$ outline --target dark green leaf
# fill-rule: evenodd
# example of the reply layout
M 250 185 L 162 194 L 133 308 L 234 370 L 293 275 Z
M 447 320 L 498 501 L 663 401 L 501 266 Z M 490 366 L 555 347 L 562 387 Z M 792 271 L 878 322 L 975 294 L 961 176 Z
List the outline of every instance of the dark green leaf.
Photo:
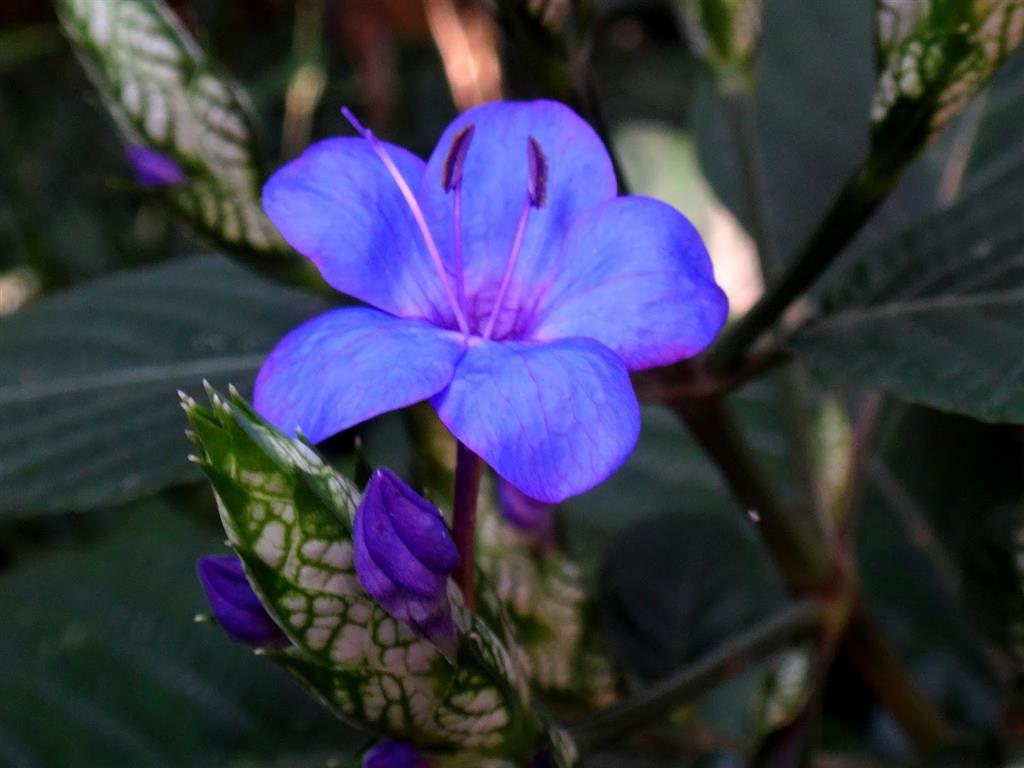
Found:
M 787 602 L 785 587 L 752 530 L 743 526 L 740 518 L 692 511 L 647 521 L 618 538 L 601 574 L 603 613 L 610 641 L 629 671 L 647 681 L 667 676 L 715 649 L 720 643 L 777 613 Z M 717 731 L 751 739 L 790 720 L 802 700 L 808 678 L 808 659 L 804 653 L 795 651 L 782 657 L 778 665 L 760 664 L 728 684 L 701 696 L 698 709 Z
M 1003 176 L 973 191 L 945 213 L 928 218 L 900 236 L 862 252 L 849 269 L 837 276 L 826 293 L 823 313 L 795 335 L 794 346 L 813 371 L 829 383 L 881 388 L 910 401 L 966 413 L 985 420 L 1024 422 L 1024 368 L 1021 364 L 1021 350 L 1024 346 L 1024 223 L 1018 207 L 1024 193 L 1024 174 L 1010 168 Z
M 860 578 L 866 602 L 881 627 L 916 674 L 924 690 L 959 723 L 972 727 L 996 727 L 1001 686 L 1006 684 L 1010 616 L 1014 607 L 1011 575 L 1013 516 L 1004 514 L 1007 502 L 1021 493 L 1013 432 L 923 408 L 894 405 L 881 427 L 880 444 L 870 459 L 857 539 Z
M 1020 115 L 1024 113 L 1024 51 L 1018 51 L 1008 59 L 994 78 L 990 86 L 979 99 L 983 107 L 970 155 L 966 161 L 965 184 L 968 188 L 988 181 L 1004 173 L 1008 167 L 1024 167 L 1024 133 L 1020 129 Z
M 633 671 L 648 680 L 664 676 L 712 649 L 725 637 L 775 613 L 785 602 L 785 588 L 756 539 L 756 534 L 743 526 L 740 520 L 692 511 L 647 521 L 619 537 L 602 570 L 602 592 L 611 640 Z
M 195 575 L 196 556 L 221 548 L 219 539 L 161 508 L 149 507 L 93 549 L 55 551 L 0 578 L 0 610 L 5 618 L 0 647 L 0 763 L 11 768 L 128 766 L 146 768 L 323 766 L 333 756 L 350 752 L 361 741 L 309 699 L 280 671 L 229 640 L 214 626 L 194 624 L 193 614 L 208 609 Z
M 265 354 L 281 336 L 326 305 L 306 294 L 277 287 L 221 259 L 197 257 L 113 275 L 48 298 L 0 322 L 0 487 L 0 515 L 87 508 L 140 496 L 188 476 L 187 447 L 175 390 L 197 388 L 202 379 L 248 387 Z

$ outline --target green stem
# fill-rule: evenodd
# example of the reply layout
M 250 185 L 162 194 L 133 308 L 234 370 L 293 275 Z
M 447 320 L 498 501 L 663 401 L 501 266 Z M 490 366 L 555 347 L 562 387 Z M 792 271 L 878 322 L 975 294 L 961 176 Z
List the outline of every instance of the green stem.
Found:
M 831 566 L 827 551 L 818 535 L 808 526 L 805 517 L 796 513 L 780 501 L 744 437 L 727 403 L 718 396 L 699 400 L 678 399 L 668 403 L 685 422 L 693 435 L 715 462 L 737 500 L 757 523 L 762 537 L 790 587 L 799 592 L 813 592 L 828 586 L 831 573 Z
M 748 216 L 760 263 L 762 275 L 767 279 L 774 277 L 779 267 L 779 258 L 767 214 L 767 184 L 756 127 L 754 99 L 751 88 L 729 90 L 722 95 L 727 118 L 737 150 Z M 797 492 L 796 505 L 800 510 L 812 512 L 820 535 L 825 529 L 817 492 L 816 471 L 810 426 L 806 409 L 808 387 L 796 365 L 782 367 L 775 375 L 784 415 L 783 423 L 789 463 L 792 468 Z
M 851 177 L 811 237 L 755 306 L 721 336 L 708 355 L 707 366 L 715 374 L 727 371 L 738 363 L 751 345 L 755 343 L 766 330 L 775 324 L 792 303 L 807 290 L 838 257 L 845 246 L 889 193 L 900 175 L 886 163 L 865 161 Z
M 613 742 L 625 734 L 649 724 L 725 680 L 737 675 L 751 664 L 766 658 L 796 641 L 813 635 L 819 627 L 821 609 L 811 601 L 792 605 L 779 614 L 724 642 L 718 648 L 689 666 L 618 704 L 581 720 L 568 728 L 580 750 L 587 752 Z
M 890 711 L 918 749 L 926 755 L 951 742 L 955 734 L 941 714 L 921 692 L 911 674 L 880 632 L 861 601 L 857 600 L 847 632 L 843 639 L 841 649 L 870 684 L 881 705 Z

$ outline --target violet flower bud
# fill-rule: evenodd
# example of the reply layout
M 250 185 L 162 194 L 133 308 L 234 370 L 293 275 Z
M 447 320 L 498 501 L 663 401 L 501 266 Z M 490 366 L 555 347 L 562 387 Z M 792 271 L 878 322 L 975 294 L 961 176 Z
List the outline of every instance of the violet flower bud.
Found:
M 553 547 L 555 543 L 555 535 L 553 515 L 554 505 L 531 498 L 507 481 L 499 478 L 497 495 L 499 506 L 506 521 L 516 528 L 532 537 L 541 548 L 546 549 Z
M 448 576 L 459 563 L 460 558 L 439 510 L 416 493 L 390 470 L 382 468 L 373 473 L 355 515 L 353 534 L 356 572 L 367 593 L 391 615 L 437 646 L 449 659 L 455 658 L 457 646 L 457 633 L 447 592 Z
M 415 745 L 407 742 L 393 741 L 382 741 L 372 748 L 363 756 L 363 768 L 430 768 L 429 764 L 418 750 Z
M 288 639 L 270 616 L 251 587 L 244 573 L 240 559 L 233 555 L 202 556 L 197 562 L 197 572 L 217 622 L 229 637 L 237 643 L 258 647 L 282 647 L 289 643 Z
M 159 152 L 140 145 L 128 145 L 126 152 L 128 157 L 134 168 L 138 180 L 144 187 L 157 187 L 174 185 L 182 182 L 185 178 L 183 170 L 173 159 Z

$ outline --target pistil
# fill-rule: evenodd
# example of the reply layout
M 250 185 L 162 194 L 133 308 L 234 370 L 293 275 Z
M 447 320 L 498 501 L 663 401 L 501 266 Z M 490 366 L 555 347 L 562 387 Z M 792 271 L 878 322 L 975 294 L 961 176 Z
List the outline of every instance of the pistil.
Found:
M 527 154 L 529 167 L 527 192 L 500 287 L 495 303 L 482 335 L 486 339 L 490 339 L 496 322 L 505 302 L 522 245 L 531 210 L 541 208 L 545 204 L 548 174 L 547 159 L 536 139 L 530 136 L 527 143 Z
M 462 307 L 451 285 L 440 254 L 421 208 L 412 191 L 382 144 L 369 129 L 365 128 L 347 107 L 343 107 L 341 111 L 343 115 L 357 132 L 365 139 L 386 168 L 398 187 L 423 237 L 427 249 L 460 330 L 465 334 L 469 334 L 469 327 Z

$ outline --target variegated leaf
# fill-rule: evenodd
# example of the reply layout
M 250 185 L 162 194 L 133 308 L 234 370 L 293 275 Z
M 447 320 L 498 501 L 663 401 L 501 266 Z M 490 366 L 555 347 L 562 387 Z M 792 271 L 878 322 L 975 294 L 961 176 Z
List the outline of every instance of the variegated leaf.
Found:
M 878 150 L 893 144 L 927 140 L 933 137 L 965 107 L 1024 36 L 1024 0 L 879 0 L 877 12 L 879 75 L 872 105 L 873 141 Z
M 506 644 L 481 618 L 466 611 L 452 587 L 453 603 L 464 640 L 458 667 L 453 667 L 434 646 L 391 617 L 365 593 L 354 571 L 351 525 L 360 494 L 351 481 L 334 471 L 304 442 L 283 436 L 257 416 L 236 392 L 227 400 L 210 390 L 212 408 L 203 408 L 186 396 L 184 403 L 201 456 L 195 457 L 213 485 L 229 542 L 243 560 L 250 583 L 294 646 L 269 654 L 343 718 L 360 726 L 428 747 L 516 755 L 532 748 L 540 736 L 538 719 L 530 710 L 522 677 Z
M 759 684 L 759 690 L 755 701 L 754 724 L 757 732 L 767 734 L 792 722 L 804 706 L 812 690 L 812 668 L 810 652 L 804 649 L 789 650 L 767 666 Z
M 601 635 L 588 622 L 592 614 L 581 571 L 576 563 L 559 551 L 539 551 L 530 537 L 505 524 L 491 500 L 492 494 L 484 492 L 478 514 L 478 564 L 511 622 L 530 682 L 539 689 L 569 704 L 586 708 L 610 705 L 619 695 L 619 685 Z
M 256 264 L 270 271 L 305 270 L 304 262 L 290 251 L 262 211 L 259 195 L 263 177 L 246 98 L 238 86 L 218 72 L 200 48 L 161 0 L 54 0 L 62 25 L 126 142 L 156 151 L 173 160 L 184 172 L 184 180 L 167 189 L 168 199 L 201 235 L 226 248 L 260 256 Z

